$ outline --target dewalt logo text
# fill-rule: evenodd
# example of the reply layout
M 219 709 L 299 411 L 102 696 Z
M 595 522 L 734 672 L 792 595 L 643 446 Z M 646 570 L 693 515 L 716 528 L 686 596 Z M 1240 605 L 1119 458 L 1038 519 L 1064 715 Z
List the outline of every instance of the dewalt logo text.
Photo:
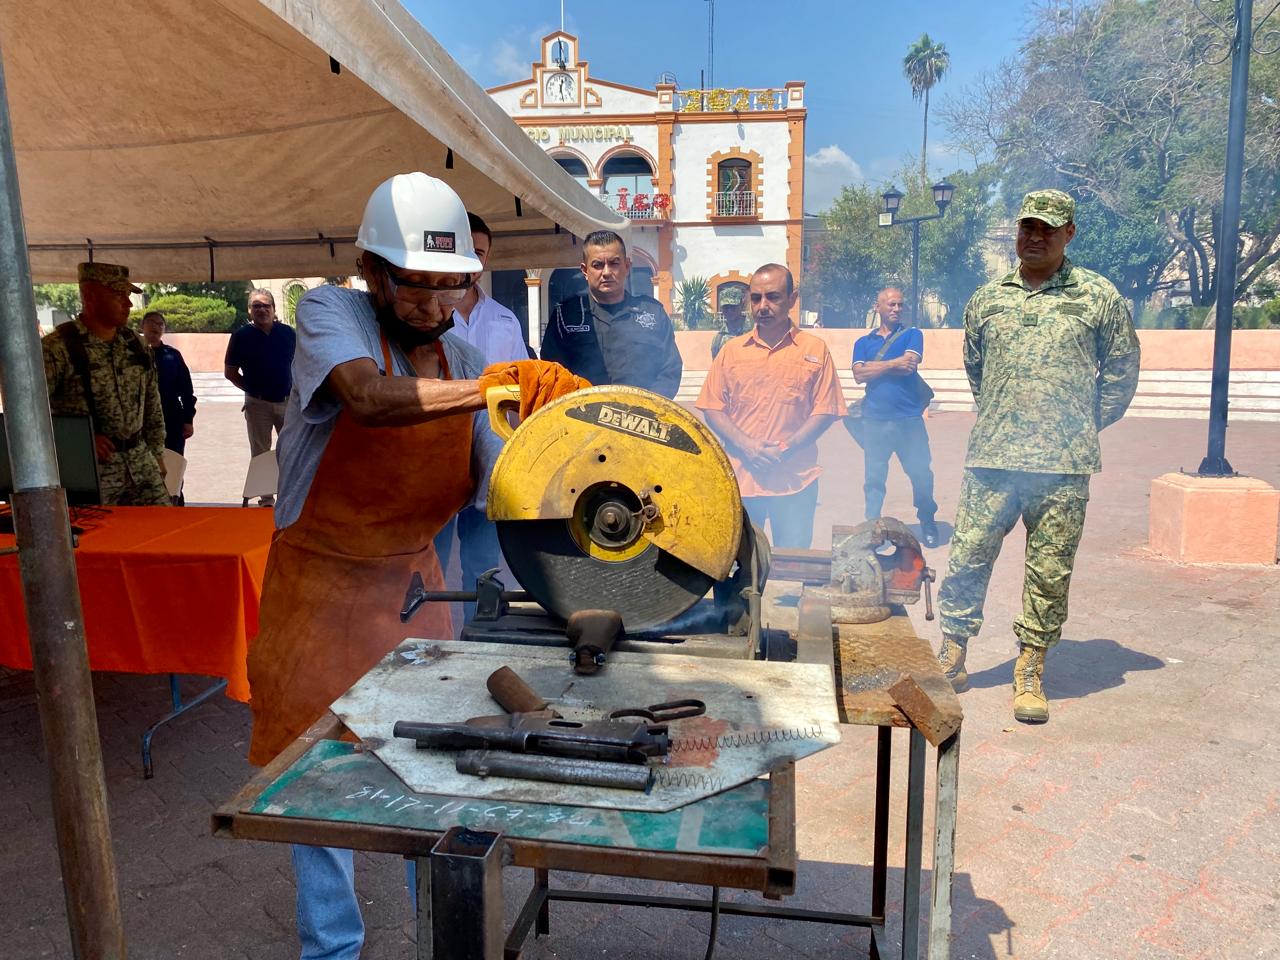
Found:
M 607 426 L 664 443 L 669 442 L 670 425 L 651 417 L 601 404 L 596 421 L 602 425 Z

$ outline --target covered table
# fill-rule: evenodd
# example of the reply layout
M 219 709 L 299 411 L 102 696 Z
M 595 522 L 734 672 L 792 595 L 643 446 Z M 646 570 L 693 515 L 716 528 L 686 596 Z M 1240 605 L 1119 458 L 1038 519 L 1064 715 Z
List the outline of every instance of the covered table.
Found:
M 174 678 L 175 714 L 224 687 L 228 696 L 243 702 L 249 699 L 246 659 L 248 642 L 256 634 L 259 599 L 273 528 L 272 510 L 228 508 L 113 507 L 78 510 L 72 522 L 83 530 L 75 554 L 91 670 L 138 673 L 194 674 L 222 678 L 220 682 L 183 707 Z M 32 668 L 17 555 L 0 556 L 0 665 L 27 670 Z M 150 772 L 149 743 L 153 726 L 144 739 L 144 767 Z M 0 549 L 14 545 L 13 535 L 0 534 Z

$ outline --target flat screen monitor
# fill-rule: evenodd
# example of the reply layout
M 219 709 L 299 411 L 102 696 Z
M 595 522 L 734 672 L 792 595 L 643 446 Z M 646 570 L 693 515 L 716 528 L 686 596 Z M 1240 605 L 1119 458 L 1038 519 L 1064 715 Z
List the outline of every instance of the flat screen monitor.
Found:
M 52 419 L 55 451 L 61 482 L 70 505 L 91 506 L 100 505 L 101 500 L 95 443 L 90 418 L 86 415 L 54 415 Z M 0 499 L 10 501 L 13 490 L 13 480 L 8 448 L 3 432 L 4 414 L 0 412 Z

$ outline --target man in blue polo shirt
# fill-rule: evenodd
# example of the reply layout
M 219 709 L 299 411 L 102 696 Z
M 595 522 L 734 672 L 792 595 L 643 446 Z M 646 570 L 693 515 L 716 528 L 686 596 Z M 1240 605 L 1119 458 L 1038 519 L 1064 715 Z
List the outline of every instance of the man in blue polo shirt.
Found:
M 244 411 L 252 457 L 272 449 L 272 431 L 278 437 L 284 423 L 286 403 L 292 387 L 292 364 L 297 336 L 292 328 L 277 321 L 274 297 L 268 289 L 256 289 L 250 294 L 249 305 L 251 323 L 234 332 L 230 338 L 224 361 L 224 376 L 245 392 Z M 261 506 L 273 506 L 274 497 L 269 496 L 258 499 Z
M 934 548 L 940 542 L 935 520 L 937 505 L 933 498 L 933 479 L 928 436 L 922 416 L 928 402 L 923 396 L 917 368 L 923 356 L 923 337 L 920 329 L 901 325 L 903 294 L 895 288 L 886 288 L 878 294 L 875 309 L 881 320 L 877 329 L 856 341 L 853 353 L 853 374 L 856 381 L 867 386 L 862 406 L 864 460 L 865 464 L 864 487 L 867 519 L 880 517 L 883 504 L 890 457 L 896 454 L 912 485 L 914 505 L 919 519 L 924 545 Z

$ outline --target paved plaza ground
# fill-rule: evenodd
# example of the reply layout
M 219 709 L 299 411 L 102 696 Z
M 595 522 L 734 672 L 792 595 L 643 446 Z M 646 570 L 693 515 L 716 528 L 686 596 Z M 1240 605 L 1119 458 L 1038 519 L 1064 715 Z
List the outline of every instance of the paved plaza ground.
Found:
M 993 577 L 986 629 L 971 647 L 972 689 L 960 698 L 966 713 L 962 739 L 953 958 L 1058 960 L 1241 960 L 1280 957 L 1280 689 L 1280 567 L 1184 567 L 1156 558 L 1145 548 L 1149 481 L 1165 471 L 1196 468 L 1205 448 L 1206 425 L 1197 421 L 1127 420 L 1103 434 L 1105 472 L 1095 479 L 1064 640 L 1047 662 L 1052 722 L 1036 728 L 1012 722 L 1009 687 L 1015 650 L 1009 627 L 1019 602 L 1022 542 L 1011 534 Z M 142 780 L 138 741 L 143 728 L 168 707 L 163 677 L 94 675 L 129 953 L 132 960 L 261 960 L 295 957 L 292 877 L 287 847 L 211 838 L 209 813 L 247 781 L 248 707 L 220 698 L 179 719 L 156 737 L 156 778 Z M 0 956 L 7 959 L 70 957 L 40 734 L 29 674 L 0 672 Z M 843 743 L 798 765 L 800 874 L 794 905 L 863 910 L 868 899 L 874 733 L 846 726 Z M 554 905 L 551 936 L 528 948 L 526 958 L 702 958 L 709 921 L 702 916 L 629 908 Z M 189 501 L 237 503 L 248 454 L 237 404 L 208 402 L 200 407 L 187 487 Z M 866 956 L 865 931 L 726 917 L 719 930 L 720 958 Z M 413 957 L 402 861 L 389 856 L 359 855 L 358 884 L 368 924 L 367 960 Z M 815 546 L 827 546 L 830 525 L 861 520 L 861 453 L 838 428 L 823 438 L 824 474 Z M 953 517 L 970 414 L 941 414 L 929 420 L 943 521 Z M 1227 454 L 1237 469 L 1280 485 L 1280 425 L 1245 422 L 1230 429 Z M 606 889 L 671 893 L 676 888 L 556 875 L 553 881 Z M 910 519 L 910 491 L 895 465 L 885 512 Z M 527 873 L 511 870 L 506 885 L 509 907 L 529 887 Z M 919 605 L 910 612 L 921 636 L 938 638 Z M 902 842 L 901 795 L 895 797 L 893 843 Z M 946 544 L 929 558 L 945 570 Z

